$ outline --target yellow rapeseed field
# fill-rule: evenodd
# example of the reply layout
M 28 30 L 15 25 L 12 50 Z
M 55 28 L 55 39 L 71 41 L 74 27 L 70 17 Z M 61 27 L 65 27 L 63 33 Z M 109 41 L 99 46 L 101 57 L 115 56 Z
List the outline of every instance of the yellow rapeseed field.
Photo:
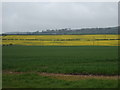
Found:
M 118 42 L 119 40 L 119 38 L 118 38 L 120 35 L 9 35 L 5 36 L 1 36 L 0 38 L 2 38 L 2 45 L 32 45 L 36 46 L 34 45 L 41 46 L 79 46 L 83 45 L 82 46 L 86 45 L 103 46 L 120 46 Z

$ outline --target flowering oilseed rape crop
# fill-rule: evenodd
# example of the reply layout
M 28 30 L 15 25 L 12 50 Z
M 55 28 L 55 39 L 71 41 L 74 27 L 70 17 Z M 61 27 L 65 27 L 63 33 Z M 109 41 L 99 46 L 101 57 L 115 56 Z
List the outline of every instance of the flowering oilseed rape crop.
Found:
M 7 36 L 1 36 L 0 38 L 2 37 L 2 45 L 26 45 L 30 46 L 28 45 L 32 46 L 30 45 L 37 46 L 85 46 L 83 45 L 88 46 L 88 45 L 91 46 L 119 46 L 119 37 L 118 39 L 119 35 L 5 35 Z

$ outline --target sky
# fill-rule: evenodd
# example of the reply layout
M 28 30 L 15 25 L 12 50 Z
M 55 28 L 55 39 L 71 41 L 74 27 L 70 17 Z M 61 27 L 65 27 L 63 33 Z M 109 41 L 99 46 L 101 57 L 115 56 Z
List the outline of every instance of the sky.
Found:
M 48 29 L 54 29 L 69 28 L 74 29 L 83 28 L 87 28 L 106 27 L 110 27 L 117 26 L 118 24 L 118 3 L 116 2 L 3 2 L 2 5 L 2 32 L 17 32 L 17 31 L 21 32 L 35 31 L 40 31 Z

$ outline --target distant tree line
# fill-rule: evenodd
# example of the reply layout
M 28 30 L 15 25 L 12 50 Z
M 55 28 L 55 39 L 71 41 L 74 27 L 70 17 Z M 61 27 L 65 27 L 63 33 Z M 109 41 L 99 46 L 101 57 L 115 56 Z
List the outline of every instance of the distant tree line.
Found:
M 47 29 L 49 30 L 41 31 L 41 32 L 38 30 L 34 32 L 13 32 L 5 33 L 1 34 L 4 36 L 7 35 L 77 35 L 92 34 L 120 34 L 120 32 L 119 27 L 110 27 L 106 28 L 89 28 L 75 29 L 68 28 L 62 29 L 54 29 L 56 30 L 52 29 Z

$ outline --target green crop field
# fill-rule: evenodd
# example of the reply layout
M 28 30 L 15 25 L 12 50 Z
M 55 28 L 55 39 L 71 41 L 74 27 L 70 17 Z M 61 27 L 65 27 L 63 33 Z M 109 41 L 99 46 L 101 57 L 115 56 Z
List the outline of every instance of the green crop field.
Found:
M 4 74 L 3 77 L 3 88 L 117 88 L 118 86 L 118 80 L 116 79 L 108 79 L 110 78 L 106 79 L 103 78 L 99 79 L 92 78 L 82 79 L 74 80 L 68 81 L 70 80 L 64 80 L 51 77 L 46 76 L 42 76 L 35 74 Z
M 18 88 L 36 88 L 42 88 L 40 87 L 49 88 L 99 88 L 113 88 L 117 87 L 118 83 L 117 77 L 113 78 L 110 77 L 117 76 L 118 72 L 118 47 L 116 46 L 65 46 L 4 46 L 2 51 L 3 61 L 3 88 L 11 88 L 9 87 Z M 90 78 L 78 78 L 76 79 L 75 75 L 84 75 L 93 76 L 93 78 L 89 77 Z M 43 73 L 50 74 L 48 73 L 59 74 L 63 74 L 63 75 L 58 76 L 54 75 L 42 75 L 39 73 Z M 71 76 L 72 80 L 68 79 L 65 79 L 64 75 L 74 75 L 72 76 Z M 94 78 L 94 75 L 99 76 L 103 75 L 103 77 L 99 78 Z M 106 78 L 104 77 L 109 76 L 110 78 Z

